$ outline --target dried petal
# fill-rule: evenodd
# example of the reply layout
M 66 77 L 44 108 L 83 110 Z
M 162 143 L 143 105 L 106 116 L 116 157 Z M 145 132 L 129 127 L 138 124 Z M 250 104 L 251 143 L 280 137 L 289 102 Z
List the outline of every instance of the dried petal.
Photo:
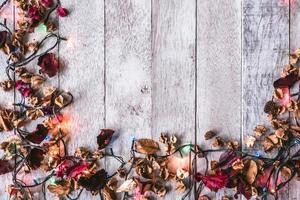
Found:
M 50 77 L 52 77 L 56 75 L 59 69 L 59 62 L 55 55 L 56 54 L 51 53 L 47 53 L 39 57 L 38 61 L 38 65 L 39 65 L 41 69 L 40 70 L 41 73 L 46 74 Z
M 160 150 L 159 145 L 157 142 L 151 139 L 140 139 L 135 142 L 135 148 L 139 153 L 146 154 L 154 154 L 158 152 Z
M 216 133 L 212 131 L 207 131 L 204 136 L 205 140 L 207 140 L 211 139 L 216 136 Z
M 114 130 L 108 129 L 101 129 L 101 131 L 99 135 L 97 136 L 97 140 L 98 148 L 101 149 L 105 148 L 110 142 L 114 133 Z

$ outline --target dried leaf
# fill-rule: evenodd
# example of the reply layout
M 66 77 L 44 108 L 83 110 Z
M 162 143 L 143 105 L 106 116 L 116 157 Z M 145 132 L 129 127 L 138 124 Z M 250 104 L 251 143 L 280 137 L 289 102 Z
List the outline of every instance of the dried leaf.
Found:
M 47 187 L 50 192 L 55 194 L 59 196 L 64 196 L 70 193 L 71 186 L 71 182 L 69 181 L 64 180 L 60 182 L 59 183 L 47 185 L 49 186 Z
M 180 193 L 183 193 L 186 189 L 186 187 L 183 181 L 181 179 L 180 181 L 176 181 L 176 186 L 175 190 Z
M 129 179 L 127 180 L 121 184 L 119 188 L 118 188 L 116 192 L 129 192 L 134 190 L 137 186 L 137 182 L 133 179 Z
M 35 120 L 40 117 L 44 116 L 44 114 L 42 110 L 38 109 L 31 109 L 26 111 L 26 115 L 29 119 L 34 120 Z
M 113 200 L 117 199 L 115 192 L 108 187 L 106 185 L 106 188 L 105 186 L 103 190 L 102 188 L 102 192 L 104 199 L 105 200 Z
M 212 131 L 207 131 L 204 136 L 205 140 L 209 140 L 216 136 L 216 133 Z
M 135 148 L 137 151 L 138 152 L 144 154 L 154 154 L 158 152 L 160 150 L 159 145 L 157 142 L 151 139 L 140 139 L 135 142 Z
M 252 160 L 246 160 L 244 163 L 245 166 L 243 171 L 244 171 L 245 178 L 248 183 L 251 184 L 255 181 L 256 176 L 258 172 L 258 168 L 256 162 Z
M 64 105 L 64 99 L 62 95 L 59 95 L 59 96 L 55 98 L 55 104 L 60 107 L 63 107 Z
M 256 139 L 255 137 L 251 136 L 247 136 L 245 143 L 248 148 L 253 147 L 255 143 Z

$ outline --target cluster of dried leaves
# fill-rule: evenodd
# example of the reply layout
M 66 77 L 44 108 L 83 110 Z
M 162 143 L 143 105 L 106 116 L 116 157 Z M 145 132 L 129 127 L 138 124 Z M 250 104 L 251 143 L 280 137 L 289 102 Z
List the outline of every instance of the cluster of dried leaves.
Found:
M 4 30 L 0 32 L 0 48 L 8 57 L 7 64 L 8 80 L 4 80 L 0 84 L 4 91 L 18 91 L 22 97 L 20 102 L 13 104 L 14 108 L 0 108 L 0 131 L 8 132 L 14 130 L 16 134 L 0 145 L 3 155 L 0 161 L 0 174 L 14 171 L 15 183 L 8 188 L 11 199 L 16 200 L 32 199 L 31 189 L 32 185 L 27 185 L 20 179 L 23 174 L 30 174 L 33 170 L 42 169 L 48 174 L 45 179 L 33 185 L 45 185 L 50 192 L 61 198 L 67 195 L 72 195 L 76 191 L 85 189 L 95 195 L 101 193 L 104 199 L 109 200 L 119 199 L 120 194 L 139 200 L 149 199 L 153 196 L 164 197 L 169 190 L 169 185 L 173 184 L 176 192 L 181 193 L 189 192 L 193 184 L 198 184 L 198 192 L 199 200 L 206 200 L 210 197 L 201 194 L 201 189 L 203 185 L 214 191 L 224 188 L 234 188 L 236 192 L 235 197 L 241 194 L 248 199 L 259 196 L 265 197 L 269 194 L 276 195 L 296 175 L 300 176 L 300 151 L 291 151 L 291 148 L 298 144 L 300 133 L 300 96 L 299 91 L 293 92 L 293 87 L 300 78 L 300 70 L 299 65 L 300 52 L 298 48 L 290 57 L 290 64 L 284 67 L 280 78 L 274 82 L 274 90 L 272 100 L 266 103 L 264 110 L 267 114 L 272 127 L 256 126 L 253 134 L 247 138 L 246 145 L 251 149 L 258 142 L 263 146 L 265 153 L 277 151 L 275 157 L 265 157 L 242 152 L 237 141 L 227 140 L 210 131 L 205 134 L 205 140 L 212 140 L 213 149 L 201 150 L 199 146 L 190 144 L 181 145 L 176 136 L 162 133 L 159 142 L 151 139 L 139 139 L 133 141 L 131 149 L 130 159 L 126 162 L 119 156 L 105 150 L 112 140 L 114 131 L 109 129 L 102 129 L 97 138 L 98 149 L 94 151 L 81 147 L 76 150 L 73 155 L 68 155 L 65 149 L 65 138 L 67 131 L 60 126 L 64 119 L 61 110 L 72 102 L 72 95 L 53 87 L 42 87 L 47 77 L 54 77 L 58 73 L 60 66 L 59 61 L 55 54 L 45 51 L 39 54 L 41 43 L 27 41 L 30 34 L 43 22 L 49 33 L 56 30 L 56 24 L 50 21 L 50 14 L 55 10 L 60 17 L 68 16 L 68 11 L 57 2 L 50 0 L 38 0 L 34 1 L 20 0 L 15 0 L 20 16 L 17 22 L 18 28 L 12 33 L 5 24 L 1 24 Z M 210 161 L 210 168 L 203 172 L 197 172 L 192 163 L 191 152 L 198 158 L 207 160 L 207 154 L 217 149 L 223 152 L 219 159 Z M 114 158 L 121 163 L 116 173 L 107 172 L 101 164 L 100 160 L 108 156 Z M 38 74 L 27 69 L 26 65 L 32 62 L 37 57 Z M 28 124 L 36 123 L 34 131 L 28 131 Z M 230 196 L 223 196 L 223 200 L 230 199 Z

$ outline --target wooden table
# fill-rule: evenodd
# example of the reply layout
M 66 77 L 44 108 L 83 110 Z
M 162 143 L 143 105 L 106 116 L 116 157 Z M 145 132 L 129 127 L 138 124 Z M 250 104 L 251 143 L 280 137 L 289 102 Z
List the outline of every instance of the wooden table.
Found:
M 139 138 L 148 137 L 158 139 L 161 132 L 175 133 L 183 142 L 196 142 L 210 148 L 210 142 L 204 142 L 204 133 L 208 130 L 213 130 L 223 137 L 243 141 L 246 136 L 252 133 L 256 124 L 268 124 L 266 116 L 263 112 L 264 103 L 271 98 L 272 83 L 279 75 L 280 70 L 288 61 L 288 53 L 300 46 L 300 0 L 291 0 L 290 8 L 287 0 L 142 0 L 62 0 L 63 5 L 69 9 L 71 13 L 69 17 L 59 19 L 59 35 L 70 38 L 66 44 L 62 43 L 56 51 L 65 65 L 58 79 L 54 78 L 49 82 L 63 89 L 68 89 L 74 94 L 75 102 L 65 113 L 70 116 L 70 124 L 71 130 L 68 147 L 71 154 L 77 146 L 86 146 L 96 148 L 96 137 L 100 129 L 105 127 L 117 130 L 117 137 L 111 145 L 116 154 L 128 155 L 132 137 Z M 281 199 L 300 199 L 296 183 L 292 183 L 281 194 Z M 6 200 L 5 186 L 11 181 L 11 175 L 1 175 L 0 199 Z M 215 199 L 221 199 L 223 194 L 231 194 L 230 190 L 222 191 L 216 194 L 207 190 L 203 193 Z M 0 105 L 12 99 L 12 95 L 1 92 Z M 104 164 L 108 171 L 118 164 L 109 160 Z M 180 195 L 173 192 L 164 199 L 180 199 Z M 80 199 L 100 199 L 84 193 Z M 13 6 L 6 12 L 6 16 L 13 16 Z M 0 76 L 5 78 L 4 68 Z M 218 159 L 218 155 L 213 155 L 211 159 Z M 1 56 L 2 64 L 6 61 Z

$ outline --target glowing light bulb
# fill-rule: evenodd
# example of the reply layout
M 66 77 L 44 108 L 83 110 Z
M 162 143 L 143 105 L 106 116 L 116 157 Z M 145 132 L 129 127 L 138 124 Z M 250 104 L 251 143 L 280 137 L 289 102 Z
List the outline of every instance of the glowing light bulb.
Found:
M 190 145 L 187 145 L 180 149 L 180 152 L 183 154 L 189 154 L 192 148 L 192 147 L 191 143 Z
M 260 152 L 256 152 L 255 155 L 256 157 L 260 157 L 260 155 L 261 157 Z
M 38 27 L 39 30 L 45 32 L 47 32 L 47 26 L 45 24 L 41 23 Z

